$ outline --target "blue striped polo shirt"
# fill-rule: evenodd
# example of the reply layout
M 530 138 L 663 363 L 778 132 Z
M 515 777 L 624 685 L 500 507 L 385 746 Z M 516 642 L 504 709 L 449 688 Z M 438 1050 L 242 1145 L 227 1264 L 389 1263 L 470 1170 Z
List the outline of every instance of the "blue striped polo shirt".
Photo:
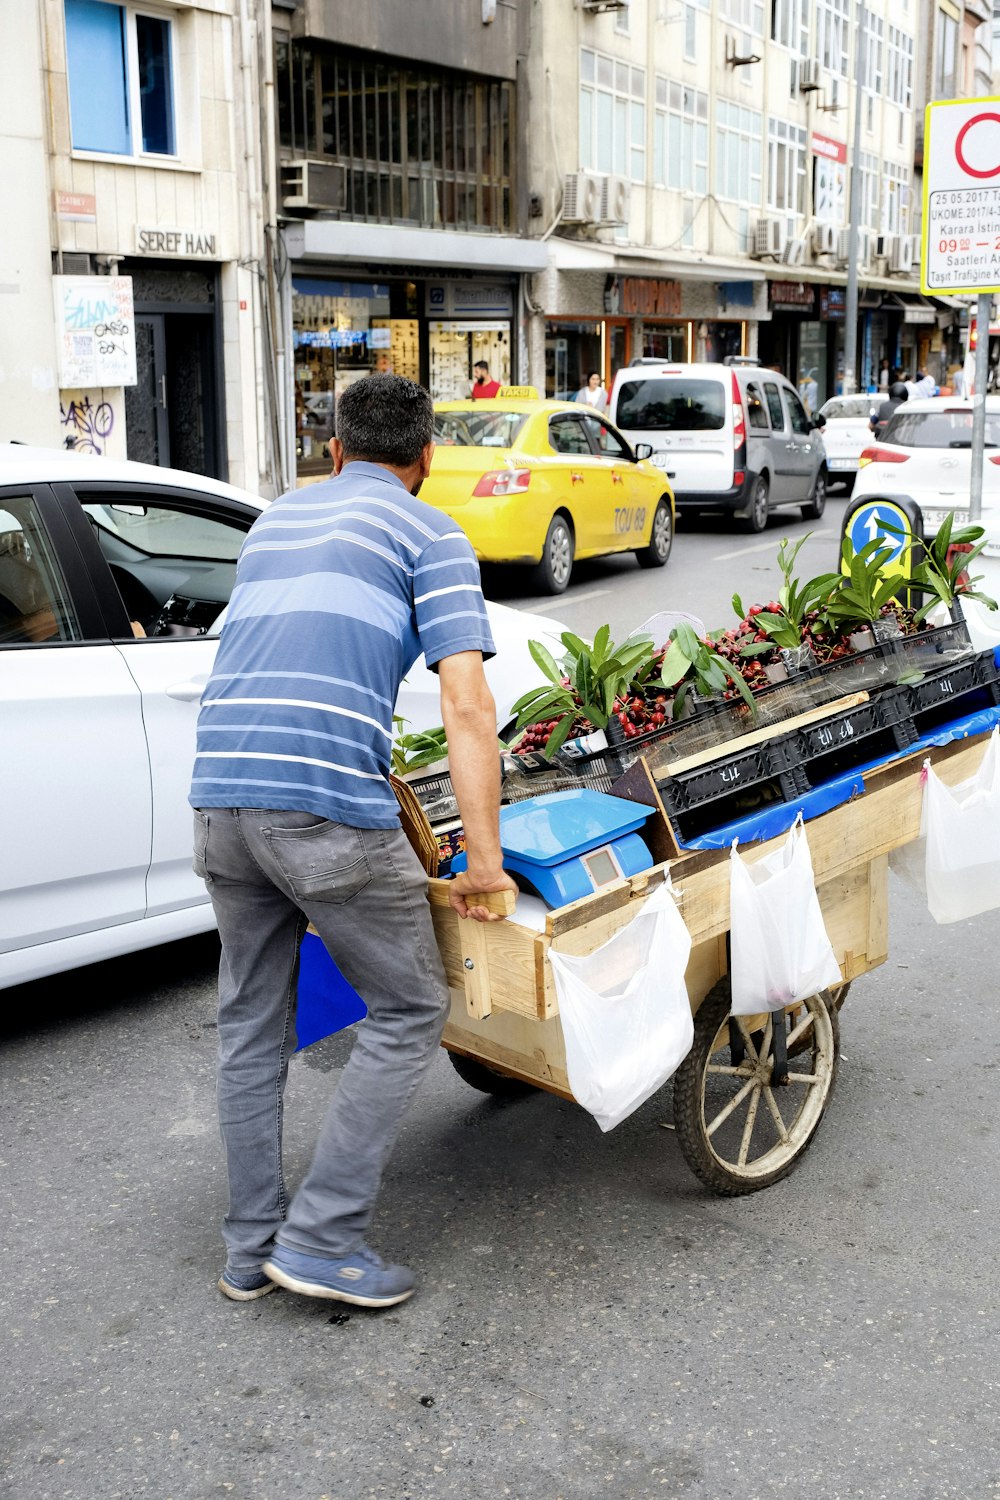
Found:
M 196 807 L 271 808 L 308 811 L 356 827 L 392 827 L 398 823 L 398 805 L 388 781 L 394 704 L 401 681 L 422 651 L 429 667 L 460 651 L 494 652 L 476 558 L 463 532 L 449 517 L 409 494 L 395 474 L 375 463 L 351 462 L 336 477 L 280 497 L 255 522 L 245 540 L 213 670 L 202 697 L 190 802 Z

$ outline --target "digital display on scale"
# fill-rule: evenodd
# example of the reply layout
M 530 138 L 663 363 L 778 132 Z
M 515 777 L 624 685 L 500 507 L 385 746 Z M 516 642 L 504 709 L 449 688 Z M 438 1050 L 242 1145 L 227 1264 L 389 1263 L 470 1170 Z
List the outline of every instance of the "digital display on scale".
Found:
M 613 881 L 621 876 L 621 872 L 610 850 L 605 847 L 583 856 L 583 864 L 595 888 L 602 886 Z

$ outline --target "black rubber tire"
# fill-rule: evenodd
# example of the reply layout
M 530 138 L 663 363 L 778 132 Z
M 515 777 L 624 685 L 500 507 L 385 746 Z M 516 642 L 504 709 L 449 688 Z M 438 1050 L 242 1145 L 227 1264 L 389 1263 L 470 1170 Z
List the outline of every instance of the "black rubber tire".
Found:
M 825 510 L 827 497 L 828 475 L 826 468 L 822 466 L 816 477 L 812 498 L 809 503 L 803 506 L 801 512 L 804 519 L 811 520 L 817 520 L 821 518 Z
M 571 579 L 575 549 L 575 541 L 571 524 L 565 515 L 557 513 L 550 522 L 546 535 L 541 560 L 535 570 L 535 577 L 541 592 L 556 595 L 564 593 Z
M 646 547 L 635 550 L 635 557 L 640 567 L 647 568 L 663 567 L 669 558 L 672 546 L 674 530 L 672 509 L 670 501 L 667 497 L 661 497 L 653 516 L 649 542 Z
M 766 529 L 769 511 L 769 488 L 768 477 L 764 474 L 760 474 L 755 481 L 748 511 L 745 520 L 746 529 L 755 534 L 761 533 Z
M 815 1136 L 834 1091 L 839 1050 L 839 1028 L 836 1008 L 830 1009 L 820 994 L 802 1003 L 813 1008 L 811 1013 L 822 1023 L 822 1034 L 817 1050 L 823 1050 L 822 1082 L 805 1088 L 799 1114 L 784 1123 L 794 1131 L 803 1117 L 791 1154 L 780 1152 L 778 1143 L 760 1158 L 764 1165 L 759 1169 L 753 1165 L 734 1171 L 713 1148 L 705 1122 L 705 1081 L 711 1056 L 717 1055 L 716 1040 L 726 1022 L 732 1005 L 729 975 L 723 977 L 703 1000 L 695 1015 L 693 1045 L 674 1077 L 673 1112 L 678 1141 L 687 1164 L 709 1189 L 725 1196 L 738 1196 L 761 1190 L 786 1176 L 797 1164 Z M 766 1165 L 767 1155 L 777 1153 L 777 1164 L 770 1170 Z M 789 1056 L 804 1055 L 798 1049 Z
M 512 1099 L 536 1092 L 535 1086 L 527 1082 L 502 1073 L 475 1059 L 449 1051 L 448 1056 L 455 1070 L 465 1083 L 478 1090 L 494 1097 Z

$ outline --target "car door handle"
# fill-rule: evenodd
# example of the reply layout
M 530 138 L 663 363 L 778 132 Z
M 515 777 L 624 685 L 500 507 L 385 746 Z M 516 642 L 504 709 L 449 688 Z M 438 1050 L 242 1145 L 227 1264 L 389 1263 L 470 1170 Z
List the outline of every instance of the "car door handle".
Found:
M 164 689 L 166 696 L 179 701 L 192 702 L 200 700 L 207 682 L 207 676 L 199 680 L 194 679 L 178 682 Z
M 581 473 L 572 472 L 570 476 L 572 483 L 583 483 L 584 477 Z
M 615 484 L 623 484 L 623 476 L 616 471 L 612 471 L 612 479 Z

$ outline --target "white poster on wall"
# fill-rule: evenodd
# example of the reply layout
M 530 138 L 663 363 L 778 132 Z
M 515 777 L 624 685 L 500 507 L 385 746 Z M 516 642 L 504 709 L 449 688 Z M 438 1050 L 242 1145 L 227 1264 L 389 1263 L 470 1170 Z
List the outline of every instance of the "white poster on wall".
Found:
M 131 277 L 55 276 L 53 280 L 60 388 L 116 387 L 136 384 L 135 332 Z

